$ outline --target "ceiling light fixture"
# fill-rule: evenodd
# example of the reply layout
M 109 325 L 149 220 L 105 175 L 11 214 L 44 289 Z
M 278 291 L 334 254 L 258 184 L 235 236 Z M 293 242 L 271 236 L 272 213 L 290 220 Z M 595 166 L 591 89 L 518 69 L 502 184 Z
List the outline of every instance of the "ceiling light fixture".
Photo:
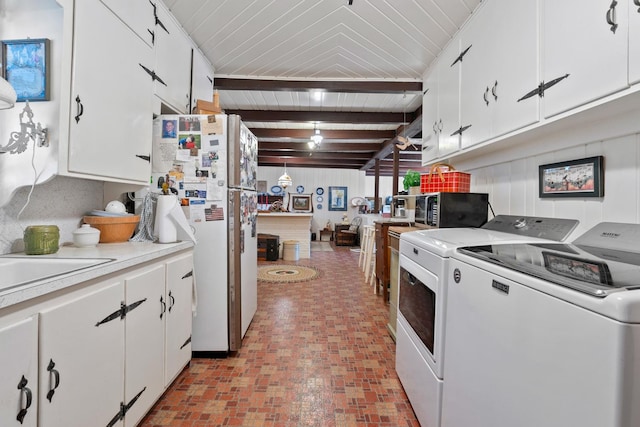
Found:
M 284 174 L 279 177 L 278 182 L 278 186 L 279 184 L 282 188 L 286 189 L 287 187 L 292 185 L 292 180 L 290 176 L 288 174 L 286 168 L 286 161 L 284 164 Z
M 6 109 L 13 108 L 15 104 L 17 99 L 17 95 L 14 89 L 11 84 L 1 77 L 0 78 L 0 109 Z
M 308 145 L 310 149 L 314 149 L 319 147 L 323 139 L 319 129 L 317 129 L 317 123 L 314 123 L 314 133 L 311 137 L 310 139 L 311 139 L 308 143 Z

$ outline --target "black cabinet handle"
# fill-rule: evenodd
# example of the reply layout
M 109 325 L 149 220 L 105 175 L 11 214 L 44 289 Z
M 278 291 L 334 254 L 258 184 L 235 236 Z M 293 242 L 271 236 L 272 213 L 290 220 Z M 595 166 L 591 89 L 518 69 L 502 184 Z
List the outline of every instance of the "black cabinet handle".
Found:
M 78 94 L 75 99 L 77 108 L 77 113 L 75 117 L 74 117 L 77 124 L 80 120 L 80 118 L 83 114 L 83 105 L 79 96 Z
M 164 314 L 166 311 L 166 303 L 164 300 L 162 294 L 160 297 L 161 311 L 160 315 L 160 319 L 162 319 Z
M 139 63 L 140 67 L 142 67 L 146 73 L 147 72 L 151 77 L 153 82 L 154 81 L 157 81 L 162 84 L 166 86 L 168 85 L 152 70 Z
M 491 92 L 494 98 L 494 101 L 496 101 L 498 100 L 497 91 L 497 87 L 498 83 L 496 80 L 491 90 Z
M 186 279 L 184 278 L 192 277 L 193 275 L 193 270 L 190 270 L 190 271 L 186 273 L 186 274 L 181 277 L 181 279 Z
M 144 160 L 148 162 L 150 162 L 151 158 L 150 155 L 136 155 L 136 157 Z
M 637 14 L 638 13 L 640 13 L 640 0 L 633 0 L 634 5 L 638 6 Z
M 488 95 L 489 91 L 489 87 L 487 86 L 485 91 L 483 95 L 483 99 L 485 103 L 486 106 L 490 105 L 489 104 Z
M 47 371 L 49 372 L 51 378 L 52 374 L 54 379 L 53 383 L 53 387 L 51 387 L 47 393 L 46 397 L 49 402 L 51 402 L 56 389 L 59 387 L 60 381 L 60 376 L 59 372 L 55 369 L 54 370 L 55 364 L 51 358 L 50 361 L 47 367 Z
M 434 123 L 432 128 L 435 135 L 436 134 L 438 133 L 438 125 L 437 121 L 435 122 Z
M 463 50 L 451 65 L 451 67 L 455 65 L 456 63 L 461 62 L 462 62 L 464 57 L 468 52 L 471 49 L 472 45 L 469 45 L 464 51 Z
M 467 126 L 462 126 L 457 130 L 450 135 L 450 136 L 463 135 L 461 134 L 473 125 L 465 125 Z
M 617 0 L 612 0 L 612 2 L 606 14 L 606 20 L 607 22 L 610 26 L 610 30 L 614 33 L 615 33 L 618 26 L 617 22 L 616 13 L 616 6 L 618 5 Z
M 175 304 L 175 297 L 173 296 L 171 291 L 169 291 L 169 295 L 170 303 L 168 310 L 170 313 L 172 309 L 172 308 Z
M 23 408 L 19 412 L 16 418 L 22 425 L 24 420 L 24 419 L 32 403 L 32 391 L 26 386 L 28 383 L 27 379 L 23 375 L 19 383 L 17 388 L 22 392 L 20 393 L 25 395 L 26 401 Z
M 155 43 L 155 32 L 149 29 L 147 29 L 147 30 L 151 36 L 151 41 L 153 46 Z

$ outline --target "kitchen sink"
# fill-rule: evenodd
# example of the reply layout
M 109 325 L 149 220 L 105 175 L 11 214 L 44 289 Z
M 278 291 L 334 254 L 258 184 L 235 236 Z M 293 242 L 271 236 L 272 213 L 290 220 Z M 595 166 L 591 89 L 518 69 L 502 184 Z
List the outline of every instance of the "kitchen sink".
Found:
M 0 291 L 56 276 L 78 271 L 112 261 L 114 259 L 106 258 L 65 258 L 26 256 L 28 257 L 16 257 L 9 256 L 5 257 L 0 257 Z

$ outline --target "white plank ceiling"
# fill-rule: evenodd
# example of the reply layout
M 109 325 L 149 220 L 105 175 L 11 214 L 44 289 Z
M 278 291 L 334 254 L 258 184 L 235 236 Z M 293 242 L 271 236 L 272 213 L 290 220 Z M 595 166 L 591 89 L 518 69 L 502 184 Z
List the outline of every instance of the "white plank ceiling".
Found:
M 387 130 L 402 134 L 402 126 L 414 121 L 412 136 L 420 136 L 415 132 L 422 102 L 422 93 L 418 90 L 352 91 L 314 90 L 314 82 L 330 81 L 349 82 L 421 82 L 422 75 L 479 4 L 481 0 L 350 0 L 323 0 L 164 0 L 165 4 L 212 64 L 215 71 L 215 80 L 241 79 L 286 81 L 291 80 L 308 82 L 307 89 L 283 90 L 271 87 L 256 87 L 251 90 L 230 90 L 220 86 L 220 101 L 223 108 L 243 115 L 251 129 L 308 129 L 310 137 L 315 124 L 321 130 Z M 297 122 L 289 120 L 251 119 L 250 111 L 294 111 L 347 113 L 396 113 L 396 121 L 360 118 L 347 123 L 306 116 Z M 261 156 L 260 165 L 282 164 L 284 158 L 291 165 L 297 154 L 311 167 L 331 167 L 331 160 L 317 164 L 318 156 L 308 156 L 307 137 L 292 149 L 284 150 L 281 159 Z M 376 157 L 389 160 L 389 138 L 356 139 L 352 142 L 378 144 L 379 150 L 367 151 L 370 159 Z M 277 141 L 292 143 L 296 142 L 284 132 L 282 137 L 260 138 L 260 151 L 269 151 L 269 145 Z M 332 167 L 362 168 L 366 161 L 342 163 L 336 158 Z M 339 153 L 338 142 L 343 143 L 345 139 L 325 140 L 322 144 L 331 145 L 331 152 Z M 417 156 L 413 153 L 402 158 L 415 169 Z

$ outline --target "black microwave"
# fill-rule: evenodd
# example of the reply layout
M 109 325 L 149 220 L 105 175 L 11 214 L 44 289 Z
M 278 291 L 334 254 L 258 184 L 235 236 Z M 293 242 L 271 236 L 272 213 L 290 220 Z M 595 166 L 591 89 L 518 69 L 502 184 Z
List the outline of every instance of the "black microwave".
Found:
M 415 216 L 415 222 L 439 228 L 468 227 L 480 227 L 486 223 L 488 219 L 488 193 L 481 193 L 440 192 L 425 194 L 416 197 Z

